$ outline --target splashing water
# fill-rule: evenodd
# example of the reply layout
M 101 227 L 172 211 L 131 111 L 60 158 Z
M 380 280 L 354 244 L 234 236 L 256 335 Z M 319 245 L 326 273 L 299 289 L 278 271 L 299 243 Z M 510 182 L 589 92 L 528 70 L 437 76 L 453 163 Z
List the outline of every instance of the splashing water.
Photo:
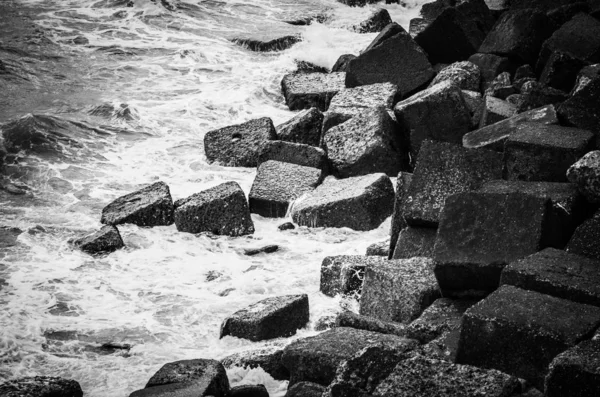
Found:
M 292 117 L 279 91 L 282 76 L 295 69 L 295 60 L 304 60 L 330 68 L 341 54 L 360 52 L 376 35 L 352 33 L 348 27 L 363 20 L 375 6 L 351 8 L 329 0 L 273 1 L 219 0 L 153 2 L 149 0 L 12 0 L 13 24 L 0 32 L 0 123 L 15 120 L 19 134 L 4 133 L 3 145 L 10 151 L 0 193 L 2 225 L 22 229 L 14 244 L 0 243 L 0 383 L 14 377 L 36 375 L 61 376 L 79 381 L 86 396 L 124 396 L 144 386 L 149 377 L 166 362 L 196 358 L 218 358 L 267 345 L 284 346 L 290 338 L 258 343 L 230 337 L 218 340 L 220 322 L 228 315 L 253 302 L 273 295 L 309 293 L 311 323 L 294 337 L 314 335 L 313 325 L 323 316 L 335 314 L 345 302 L 319 294 L 320 262 L 327 255 L 364 254 L 367 246 L 388 236 L 389 220 L 372 232 L 357 232 L 346 229 L 300 228 L 280 233 L 276 227 L 289 219 L 268 219 L 254 215 L 255 235 L 235 238 L 178 233 L 174 227 L 141 228 L 131 225 L 119 227 L 127 248 L 97 259 L 72 248 L 68 240 L 98 229 L 101 209 L 115 198 L 161 179 L 169 185 L 175 200 L 227 181 L 237 181 L 247 194 L 256 170 L 207 165 L 202 143 L 205 131 L 259 117 L 270 116 L 276 125 Z M 298 27 L 305 40 L 284 52 L 253 53 L 231 43 L 230 37 L 260 30 L 278 21 L 321 13 L 329 15 L 328 22 Z M 261 369 L 228 371 L 233 385 L 264 383 L 273 397 L 285 394 L 287 383 L 275 381 Z M 388 9 L 394 20 L 405 26 L 423 1 L 408 1 L 406 6 L 378 4 Z M 244 257 L 243 249 L 275 243 L 282 248 L 274 254 Z M 16 36 L 9 29 L 20 29 L 28 34 Z M 17 139 L 24 134 L 33 138 L 25 143 Z M 109 349 L 99 348 L 104 342 L 114 345 Z

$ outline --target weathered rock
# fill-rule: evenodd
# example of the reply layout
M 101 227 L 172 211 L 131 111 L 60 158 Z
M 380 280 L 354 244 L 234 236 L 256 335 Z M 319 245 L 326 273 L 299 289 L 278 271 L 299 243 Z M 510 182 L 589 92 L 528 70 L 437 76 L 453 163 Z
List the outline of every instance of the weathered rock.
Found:
M 594 147 L 594 135 L 589 131 L 574 128 L 551 125 L 545 125 L 537 123 L 524 123 L 517 126 L 515 132 L 510 135 L 505 144 L 504 159 L 505 164 L 504 173 L 505 179 L 513 180 L 567 182 L 566 172 L 575 162 Z
M 267 254 L 276 252 L 280 249 L 278 245 L 268 245 L 258 248 L 256 248 L 244 249 L 244 255 L 248 256 L 252 256 L 257 255 L 262 253 L 266 253 Z
M 413 175 L 411 173 L 401 172 L 397 175 L 395 194 L 393 216 L 392 214 L 390 233 L 390 243 L 389 250 L 390 254 L 389 258 L 390 260 L 393 253 L 400 233 L 407 225 L 403 215 L 404 211 L 404 205 L 406 197 Z
M 281 357 L 283 353 L 282 349 L 265 348 L 258 350 L 234 354 L 226 357 L 220 360 L 224 367 L 228 369 L 234 367 L 249 368 L 251 369 L 259 367 L 263 369 L 267 373 L 277 380 L 289 380 L 289 371 L 281 364 Z
M 229 382 L 224 367 L 219 361 L 206 359 L 196 359 L 194 360 L 184 360 L 173 362 L 166 364 L 150 378 L 144 389 L 133 392 L 129 397 L 137 397 L 175 395 L 187 396 L 198 395 L 211 395 L 217 397 L 224 397 L 228 395 L 229 389 Z
M 591 63 L 596 63 L 600 62 L 600 21 L 589 15 L 580 13 L 573 18 L 558 29 L 544 43 L 540 51 L 536 69 L 540 72 L 547 63 L 552 53 L 557 52 L 567 53 L 574 58 Z
M 209 232 L 217 235 L 240 236 L 254 233 L 254 228 L 245 194 L 236 182 L 227 182 L 177 201 L 175 201 L 175 223 L 178 230 L 183 232 L 194 233 Z
M 315 107 L 322 111 L 327 111 L 331 99 L 336 93 L 345 87 L 345 79 L 346 74 L 342 72 L 337 72 L 333 73 L 315 73 L 289 74 L 285 75 L 282 81 L 282 90 L 286 103 L 290 110 L 300 110 Z
M 593 65 L 587 66 L 581 69 L 578 75 L 574 86 L 571 94 L 574 94 L 586 86 L 592 81 L 598 79 L 600 76 L 600 64 Z
M 277 139 L 282 141 L 291 142 L 315 146 L 319 146 L 321 138 L 321 130 L 323 122 L 323 115 L 317 108 L 313 107 L 302 111 L 285 123 L 276 127 L 277 133 Z
M 594 132 L 598 141 L 598 136 L 600 132 L 600 78 L 592 81 L 575 93 L 568 99 L 559 106 L 558 112 L 562 120 L 579 128 L 587 129 Z
M 309 322 L 309 304 L 307 294 L 301 295 L 288 295 L 280 296 L 264 299 L 236 312 L 232 315 L 224 320 L 221 326 L 220 339 L 228 335 L 248 339 L 252 341 L 257 341 L 290 336 L 295 334 L 298 329 L 303 327 Z
M 109 225 L 104 226 L 98 231 L 88 236 L 75 240 L 75 245 L 83 251 L 92 255 L 108 253 L 113 252 L 125 246 L 118 230 L 115 226 Z
M 350 328 L 340 327 L 325 332 L 313 337 L 297 340 L 286 347 L 282 357 L 282 362 L 291 372 L 290 385 L 305 381 L 314 382 L 325 386 L 330 384 L 334 379 L 338 365 L 347 360 L 366 347 L 374 345 L 380 345 L 393 348 L 400 353 L 412 349 L 417 345 L 415 341 L 392 335 L 384 334 Z
M 491 151 L 479 149 L 475 150 L 465 149 L 460 146 L 443 142 L 425 141 L 418 157 L 413 176 L 404 205 L 404 217 L 409 225 L 418 226 L 437 227 L 446 198 L 452 194 L 476 189 L 486 181 L 500 178 L 502 171 L 502 160 L 499 154 Z
M 370 395 L 380 383 L 383 380 L 390 374 L 398 362 L 405 358 L 405 353 L 392 347 L 375 345 L 366 347 L 358 352 L 352 357 L 340 364 L 337 369 L 335 378 L 323 394 L 323 397 L 346 397 Z
M 438 0 L 429 2 L 422 5 L 420 11 L 420 15 L 425 19 L 431 21 L 438 17 L 445 9 L 455 6 L 457 2 L 456 0 Z
M 209 163 L 217 162 L 225 166 L 242 167 L 256 167 L 258 163 L 258 154 L 266 141 L 277 139 L 276 131 L 271 119 L 264 117 L 265 118 L 255 119 L 241 124 L 229 126 L 219 129 L 207 132 L 204 138 L 204 146 L 207 159 Z
M 258 170 L 249 195 L 249 204 L 250 212 L 258 214 L 265 217 L 285 217 L 291 203 L 299 197 L 314 190 L 322 180 L 323 174 L 321 169 L 270 160 L 261 164 Z
M 466 104 L 469 110 L 471 117 L 471 129 L 477 129 L 482 117 L 485 104 L 484 98 L 482 96 L 479 92 L 465 90 L 461 90 Z
M 504 100 L 509 96 L 518 92 L 513 85 L 511 81 L 511 75 L 507 72 L 503 72 L 498 75 L 490 84 L 485 91 L 487 95 Z
M 390 243 L 389 240 L 385 240 L 380 242 L 374 243 L 369 246 L 366 251 L 366 256 L 381 256 L 387 258 L 388 258 L 389 254 L 389 247 Z
M 416 258 L 386 261 L 374 264 L 370 264 L 366 267 L 360 304 L 360 314 L 376 318 L 385 321 L 393 321 L 403 323 L 407 323 L 415 319 L 436 299 L 441 295 L 433 271 L 433 261 L 427 258 L 415 257 Z
M 470 300 L 454 300 L 446 298 L 440 298 L 435 301 L 422 313 L 420 317 L 410 323 L 405 329 L 407 337 L 417 340 L 421 343 L 427 343 L 451 331 L 460 329 L 460 323 L 462 316 L 467 309 L 477 302 Z
M 157 182 L 137 191 L 118 198 L 103 208 L 102 212 L 101 223 L 111 225 L 115 225 L 127 223 L 131 223 L 141 226 L 158 226 L 169 225 L 173 223 L 174 208 L 169 188 L 164 182 Z
M 586 154 L 571 166 L 568 169 L 566 175 L 569 181 L 576 184 L 581 192 L 590 203 L 600 203 L 600 151 L 595 150 Z
M 463 136 L 463 146 L 470 149 L 483 148 L 502 152 L 504 149 L 504 145 L 511 133 L 515 132 L 518 125 L 529 122 L 534 122 L 546 125 L 554 125 L 559 124 L 556 109 L 553 105 L 548 105 L 543 107 L 527 111 L 513 116 L 509 118 L 468 133 Z
M 295 73 L 328 73 L 331 71 L 325 67 L 323 67 L 307 61 L 297 60 L 295 60 L 296 65 L 297 69 L 296 69 Z
M 345 83 L 347 87 L 353 87 L 378 83 L 389 82 L 396 85 L 403 96 L 409 95 L 429 82 L 434 74 L 426 55 L 405 30 L 403 29 L 394 35 L 369 48 L 347 64 Z M 380 36 L 390 34 L 384 30 Z M 383 40 L 378 37 L 374 41 Z
M 292 218 L 296 224 L 313 227 L 348 227 L 355 230 L 370 230 L 378 227 L 393 212 L 394 191 L 390 180 L 385 174 L 372 174 L 363 176 L 337 180 L 331 177 L 326 178 L 320 186 L 303 199 L 296 202 L 292 210 Z
M 338 256 L 332 256 L 324 258 L 321 267 L 320 290 L 323 294 L 333 297 L 338 294 L 355 294 L 360 295 L 361 290 L 364 277 L 364 270 L 367 265 L 375 263 L 379 263 L 384 260 L 379 257 L 370 257 L 358 255 L 342 255 Z
M 571 253 L 585 256 L 596 260 L 600 260 L 600 213 L 596 213 L 593 217 L 587 220 L 577 227 L 566 247 L 565 246 L 566 251 Z
M 0 394 L 4 397 L 52 397 L 56 396 L 65 397 L 83 397 L 83 392 L 78 382 L 68 379 L 57 377 L 39 376 L 33 377 L 26 377 L 14 379 L 0 384 Z
M 260 52 L 281 51 L 291 47 L 298 42 L 302 41 L 302 37 L 298 28 L 285 23 L 272 23 L 255 32 L 248 33 L 245 35 L 232 38 L 232 42 L 247 48 L 250 50 Z
M 356 58 L 356 56 L 352 54 L 342 54 L 338 59 L 332 68 L 331 73 L 338 72 L 346 72 L 348 64 L 351 60 Z
M 228 395 L 230 397 L 269 397 L 269 394 L 265 386 L 261 384 L 257 385 L 242 385 L 236 386 L 231 388 Z
M 313 328 L 315 331 L 324 331 L 332 328 L 336 326 L 336 316 L 330 315 L 326 315 L 321 317 L 315 322 L 315 324 Z
M 398 93 L 398 87 L 391 83 L 376 83 L 352 88 L 342 89 L 332 98 L 329 109 L 330 112 L 342 113 L 354 115 L 365 109 L 382 107 L 391 109 L 395 103 L 395 99 Z
M 595 306 L 600 306 L 600 261 L 595 260 L 553 248 L 547 248 L 539 252 L 510 264 L 504 268 L 501 278 L 501 284 L 511 285 L 524 289 Z
M 450 81 L 445 81 L 418 93 L 398 103 L 394 109 L 394 113 L 400 125 L 409 130 L 411 149 L 411 155 L 415 158 L 419 152 L 422 142 L 427 139 L 461 144 L 463 135 L 470 131 L 471 116 L 460 89 Z
M 387 379 L 380 383 L 372 395 L 376 397 L 385 397 L 389 396 L 402 397 L 425 396 L 447 397 L 460 396 L 480 396 L 499 397 L 510 396 L 519 391 L 521 387 L 519 380 L 499 371 L 482 369 L 467 365 L 459 365 L 418 355 L 416 355 L 408 359 L 399 362 Z
M 550 21 L 544 13 L 533 9 L 522 9 L 507 11 L 494 26 L 481 45 L 478 52 L 485 53 L 489 53 L 516 59 L 521 63 L 534 64 L 544 41 L 549 38 L 552 33 L 552 25 Z
M 335 323 L 336 327 L 348 327 L 375 332 L 400 336 L 405 336 L 405 326 L 401 323 L 381 321 L 375 318 L 358 314 L 348 311 L 344 311 L 337 316 Z
M 457 62 L 450 65 L 441 70 L 430 84 L 430 87 L 444 81 L 450 81 L 456 84 L 461 90 L 479 91 L 481 82 L 481 74 L 478 66 L 468 61 L 463 61 L 461 62 Z
M 316 383 L 310 382 L 299 382 L 290 387 L 286 393 L 285 397 L 321 397 L 326 388 L 323 386 Z
M 414 257 L 421 257 L 432 258 L 435 241 L 438 229 L 426 227 L 413 227 L 409 226 L 401 231 L 398 237 L 396 246 L 393 252 L 392 259 L 408 259 Z
M 507 72 L 511 73 L 515 70 L 516 66 L 508 57 L 504 57 L 492 54 L 476 53 L 469 57 L 468 61 L 478 66 L 484 83 L 488 83 L 494 80 L 496 76 L 503 72 Z
M 447 198 L 441 217 L 434 250 L 435 274 L 444 297 L 467 295 L 475 296 L 495 290 L 499 284 L 501 271 L 509 263 L 543 249 L 547 238 L 547 222 L 550 204 L 548 199 L 520 193 L 493 193 L 468 192 L 451 195 Z
M 392 23 L 392 21 L 388 11 L 382 8 L 374 10 L 368 18 L 357 25 L 353 26 L 353 30 L 359 33 L 372 33 L 379 32 L 385 28 L 388 24 Z
M 578 343 L 592 333 L 600 324 L 600 308 L 588 305 L 581 304 L 531 291 L 527 291 L 511 286 L 503 285 L 484 300 L 467 310 L 463 316 L 462 327 L 457 360 L 462 363 L 501 370 L 524 379 L 541 389 L 550 363 L 555 356 Z
M 385 27 L 376 37 L 361 53 L 368 51 L 383 43 L 383 42 L 396 35 L 405 32 L 405 30 L 402 26 L 395 22 L 392 22 Z
M 573 88 L 579 72 L 585 65 L 585 62 L 566 53 L 555 51 L 550 56 L 541 73 L 540 79 L 540 83 L 563 91 L 570 92 Z
M 414 18 L 410 20 L 409 25 L 409 33 L 410 35 L 413 39 L 427 27 L 431 22 L 432 21 L 421 18 Z
M 548 374 L 545 379 L 545 396 L 550 397 L 560 397 L 564 396 L 579 397 L 600 395 L 600 341 L 594 340 L 586 340 L 556 356 L 550 365 Z
M 568 95 L 563 91 L 532 81 L 526 81 L 521 88 L 521 98 L 517 106 L 517 112 L 519 113 L 546 105 L 553 104 L 557 105 L 567 99 Z
M 456 357 L 458 349 L 458 344 L 460 337 L 460 327 L 457 329 L 453 329 L 445 333 L 431 341 L 421 346 L 418 350 L 420 354 L 434 359 L 446 361 L 452 363 L 456 363 Z
M 540 182 L 512 181 L 497 180 L 486 182 L 479 190 L 480 192 L 493 193 L 524 193 L 542 198 L 550 199 L 551 206 L 546 227 L 548 231 L 546 242 L 548 246 L 561 249 L 565 246 L 571 237 L 575 229 L 581 222 L 585 216 L 586 206 L 575 185 L 570 183 Z
M 326 171 L 328 167 L 327 164 L 327 157 L 323 149 L 314 146 L 298 143 L 294 143 L 277 140 L 275 141 L 269 141 L 265 143 L 260 152 L 258 158 L 258 166 L 270 160 L 286 163 L 315 168 Z
M 379 172 L 383 172 L 390 176 L 395 176 L 401 170 L 408 166 L 408 148 L 402 144 L 402 139 L 398 124 L 391 118 L 385 108 L 365 109 L 356 116 L 345 122 L 326 131 L 323 137 L 323 147 L 327 153 L 334 174 L 340 177 L 346 177 L 364 175 Z
M 479 127 L 480 128 L 496 123 L 514 116 L 517 114 L 517 107 L 506 101 L 487 95 L 484 100 L 484 105 L 480 122 Z

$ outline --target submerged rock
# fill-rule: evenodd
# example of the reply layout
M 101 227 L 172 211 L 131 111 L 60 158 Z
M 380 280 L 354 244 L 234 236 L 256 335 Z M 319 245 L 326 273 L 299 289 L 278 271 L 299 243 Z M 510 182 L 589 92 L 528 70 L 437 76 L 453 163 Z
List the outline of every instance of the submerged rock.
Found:
M 92 255 L 113 252 L 125 246 L 118 230 L 115 226 L 107 225 L 91 235 L 78 239 L 73 243 L 83 251 Z

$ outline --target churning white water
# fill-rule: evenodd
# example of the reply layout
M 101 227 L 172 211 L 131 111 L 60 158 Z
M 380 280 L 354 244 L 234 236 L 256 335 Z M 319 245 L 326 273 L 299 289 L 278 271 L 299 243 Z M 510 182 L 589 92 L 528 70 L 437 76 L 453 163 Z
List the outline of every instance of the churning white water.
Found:
M 299 228 L 281 233 L 276 226 L 290 219 L 268 219 L 253 215 L 256 231 L 253 236 L 234 238 L 178 233 L 175 227 L 142 228 L 130 225 L 119 227 L 127 248 L 97 259 L 72 248 L 68 240 L 99 228 L 101 208 L 113 199 L 161 179 L 168 184 L 175 200 L 227 181 L 237 181 L 248 194 L 256 170 L 223 167 L 206 163 L 202 142 L 205 131 L 263 116 L 271 117 L 276 125 L 292 117 L 279 90 L 282 76 L 295 69 L 294 60 L 306 60 L 330 68 L 341 54 L 360 52 L 376 35 L 353 33 L 348 27 L 365 19 L 374 7 L 350 8 L 330 0 L 170 0 L 180 7 L 170 11 L 158 1 L 134 0 L 131 8 L 122 0 L 14 0 L 14 5 L 30 8 L 41 37 L 27 39 L 50 47 L 56 58 L 27 57 L 5 59 L 5 64 L 21 70 L 26 78 L 11 85 L 35 93 L 22 100 L 13 90 L 11 103 L 1 102 L 0 123 L 31 114 L 53 116 L 77 142 L 63 141 L 52 150 L 20 152 L 4 176 L 26 189 L 26 195 L 1 194 L 0 224 L 21 229 L 16 245 L 0 251 L 0 279 L 6 280 L 0 291 L 0 382 L 19 376 L 48 375 L 76 379 L 89 397 L 124 396 L 144 386 L 149 377 L 166 362 L 196 358 L 218 358 L 267 345 L 285 345 L 290 339 L 256 343 L 230 337 L 218 340 L 220 323 L 227 315 L 259 299 L 282 294 L 308 293 L 312 322 L 295 337 L 314 335 L 314 323 L 321 317 L 335 314 L 351 303 L 319 294 L 319 273 L 321 260 L 327 255 L 364 254 L 367 245 L 387 238 L 390 220 L 372 232 L 357 232 L 347 229 Z M 305 40 L 284 52 L 254 53 L 231 43 L 229 37 L 270 28 L 269 21 L 289 19 L 326 12 L 329 21 L 299 28 Z M 275 381 L 260 369 L 248 370 L 229 370 L 232 384 L 264 383 L 273 397 L 284 395 L 287 383 Z M 406 26 L 423 1 L 413 0 L 404 5 L 385 5 L 394 20 Z M 252 257 L 243 256 L 243 249 L 278 243 L 280 252 Z M 89 347 L 108 342 L 133 346 L 128 350 L 101 351 Z M 57 331 L 72 331 L 63 341 Z

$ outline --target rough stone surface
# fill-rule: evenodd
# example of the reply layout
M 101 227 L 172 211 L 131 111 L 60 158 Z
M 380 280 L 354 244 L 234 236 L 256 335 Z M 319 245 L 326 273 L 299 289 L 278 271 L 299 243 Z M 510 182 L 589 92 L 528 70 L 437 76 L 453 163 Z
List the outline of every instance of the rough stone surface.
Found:
M 451 81 L 463 90 L 478 91 L 480 90 L 481 78 L 481 74 L 478 66 L 468 61 L 462 61 L 451 64 L 440 71 L 429 86 L 433 86 L 444 81 Z
M 306 381 L 314 382 L 326 386 L 334 380 L 338 365 L 347 360 L 366 347 L 374 345 L 381 345 L 393 348 L 400 352 L 410 350 L 416 347 L 417 342 L 397 336 L 343 327 L 339 327 L 322 333 L 316 336 L 297 340 L 286 347 L 283 354 L 282 361 L 291 374 L 290 381 L 291 386 L 299 382 Z
M 332 72 L 346 72 L 348 64 L 351 60 L 356 58 L 356 55 L 350 54 L 342 54 L 338 59 L 332 68 Z
M 554 125 L 559 124 L 556 109 L 553 105 L 548 105 L 540 108 L 527 111 L 513 116 L 509 118 L 468 133 L 463 136 L 463 147 L 472 149 L 479 148 L 484 148 L 501 152 L 504 151 L 504 145 L 510 134 L 516 131 L 516 127 L 520 124 L 528 122 L 534 122 L 549 125 Z
M 396 246 L 393 252 L 392 259 L 408 259 L 414 257 L 423 257 L 432 258 L 435 241 L 438 229 L 425 227 L 411 227 L 409 226 L 401 231 L 397 240 Z
M 595 150 L 586 154 L 569 168 L 567 171 L 567 177 L 569 181 L 576 184 L 581 192 L 589 202 L 596 203 L 600 203 L 600 151 Z
M 299 382 L 289 388 L 285 396 L 286 397 L 321 397 L 326 388 L 323 386 L 316 383 L 310 382 Z
M 600 261 L 595 260 L 553 248 L 546 249 L 510 264 L 504 268 L 501 278 L 501 284 L 511 285 L 524 289 L 595 306 L 600 306 Z
M 567 252 L 582 255 L 596 260 L 600 260 L 600 213 L 597 213 L 591 218 L 587 220 L 577 227 L 570 240 L 565 248 Z
M 258 166 L 267 161 L 271 160 L 324 170 L 327 170 L 327 157 L 323 149 L 313 146 L 305 144 L 288 142 L 277 140 L 266 142 L 259 153 L 258 162 Z
M 427 27 L 431 22 L 432 21 L 421 18 L 414 18 L 410 20 L 409 25 L 409 33 L 410 35 L 413 39 Z
M 255 119 L 241 124 L 229 126 L 219 129 L 207 132 L 204 138 L 204 146 L 207 159 L 209 163 L 217 162 L 225 166 L 242 167 L 256 167 L 258 162 L 258 155 L 263 144 L 267 141 L 277 139 L 276 131 L 271 119 L 266 118 Z
M 506 12 L 494 26 L 479 48 L 479 52 L 499 55 L 517 59 L 522 63 L 535 64 L 539 52 L 545 40 L 549 38 L 552 33 L 552 25 L 550 21 L 544 13 L 533 9 L 524 9 L 520 10 L 513 10 Z
M 282 89 L 287 105 L 290 110 L 300 110 L 315 107 L 322 111 L 326 111 L 333 96 L 339 91 L 345 87 L 346 74 L 342 72 L 327 73 L 314 73 L 292 74 L 285 75 L 282 81 Z
M 592 333 L 600 324 L 600 308 L 577 303 L 536 292 L 523 290 L 512 286 L 503 285 L 484 300 L 467 310 L 463 317 L 457 360 L 461 363 L 500 370 L 524 379 L 541 389 L 550 363 L 555 356 L 578 343 Z
M 315 168 L 277 161 L 269 160 L 259 166 L 256 177 L 249 194 L 249 204 L 250 212 L 258 214 L 265 217 L 285 217 L 291 203 L 299 197 L 314 190 L 322 180 L 323 176 L 322 170 Z
M 254 233 L 254 228 L 245 194 L 236 182 L 227 182 L 175 202 L 175 223 L 179 231 L 194 233 L 209 232 L 217 235 L 240 236 Z
M 173 224 L 174 207 L 169 188 L 164 182 L 157 182 L 137 191 L 118 198 L 103 208 L 102 212 L 101 223 L 112 225 L 131 223 L 141 226 L 161 226 Z
M 507 72 L 503 72 L 498 75 L 489 85 L 486 90 L 486 95 L 492 96 L 501 99 L 505 99 L 509 96 L 513 94 L 517 93 L 517 89 L 513 85 L 511 81 L 511 75 Z
M 387 397 L 391 396 L 398 397 L 433 396 L 440 397 L 469 396 L 503 397 L 513 395 L 521 390 L 520 380 L 499 371 L 482 369 L 467 365 L 459 365 L 419 355 L 416 355 L 408 359 L 399 362 L 387 379 L 380 383 L 372 395 L 376 397 Z
M 292 210 L 292 217 L 295 223 L 311 227 L 348 227 L 352 229 L 361 231 L 375 229 L 393 212 L 394 198 L 394 191 L 390 180 L 385 174 L 372 174 L 364 176 L 342 179 L 326 178 L 320 186 L 307 196 L 296 202 Z
M 224 367 L 228 369 L 234 367 L 249 368 L 251 369 L 259 367 L 261 368 L 275 379 L 278 380 L 289 380 L 289 371 L 281 364 L 281 357 L 283 353 L 283 349 L 271 348 L 266 348 L 258 350 L 234 354 L 226 357 L 220 360 Z
M 389 240 L 385 240 L 380 242 L 374 243 L 369 246 L 366 251 L 366 256 L 379 256 L 387 258 L 389 255 L 389 246 L 390 244 Z
M 217 397 L 225 397 L 229 391 L 229 382 L 224 367 L 219 361 L 206 359 L 197 359 L 193 360 L 183 360 L 169 363 L 160 368 L 149 380 L 144 389 L 136 391 L 129 396 L 131 397 L 164 396 L 174 395 L 178 396 L 211 395 Z
M 236 44 L 246 47 L 250 50 L 260 52 L 281 51 L 289 48 L 298 42 L 302 41 L 302 37 L 298 28 L 285 23 L 271 23 L 258 31 L 249 33 L 245 35 L 232 38 L 231 41 Z
M 268 254 L 276 252 L 280 249 L 278 245 L 267 245 L 258 248 L 254 248 L 244 249 L 244 255 L 249 256 L 254 256 L 263 253 Z
M 435 275 L 445 297 L 456 295 L 477 295 L 479 291 L 488 292 L 495 290 L 499 284 L 501 271 L 508 263 L 534 253 L 545 247 L 547 222 L 550 204 L 548 199 L 520 193 L 492 193 L 468 192 L 453 195 L 447 198 L 441 218 L 434 250 Z
M 547 232 L 546 245 L 556 248 L 562 249 L 567 243 L 571 237 L 575 229 L 582 221 L 586 214 L 586 206 L 575 185 L 570 183 L 513 181 L 495 180 L 485 183 L 479 190 L 480 192 L 493 193 L 524 193 L 538 197 L 550 199 L 550 207 L 546 226 Z
M 333 97 L 330 104 L 329 111 L 332 112 L 354 115 L 365 109 L 382 107 L 391 109 L 395 103 L 395 99 L 398 93 L 398 87 L 391 83 L 376 83 L 352 88 L 342 89 Z
M 373 45 L 357 57 L 349 62 L 346 71 L 346 78 L 345 82 L 347 87 L 353 87 L 378 83 L 389 82 L 396 85 L 403 96 L 409 95 L 429 82 L 433 78 L 434 73 L 424 51 L 418 46 L 406 31 L 403 29 L 394 31 L 394 35 L 390 37 L 384 37 L 389 32 L 383 31 L 374 41 L 379 45 Z
M 269 397 L 268 391 L 264 385 L 260 384 L 258 385 L 242 385 L 236 386 L 231 388 L 228 395 L 230 397 Z
M 586 86 L 592 81 L 598 79 L 600 76 L 600 64 L 595 64 L 593 65 L 587 66 L 581 69 L 578 75 L 571 94 L 574 94 Z
M 489 95 L 485 96 L 482 116 L 480 121 L 479 128 L 483 128 L 484 127 L 512 117 L 517 114 L 517 107 L 506 101 Z
M 364 270 L 367 265 L 374 263 L 379 263 L 384 259 L 377 257 L 370 257 L 358 255 L 341 255 L 325 257 L 321 265 L 320 290 L 323 294 L 333 297 L 338 294 L 345 294 L 343 295 L 353 294 L 360 295 L 361 290 L 364 277 Z
M 405 336 L 405 326 L 400 323 L 382 321 L 372 317 L 358 314 L 348 311 L 344 311 L 337 316 L 335 323 L 336 327 L 348 327 L 375 332 L 400 336 Z
M 71 380 L 57 377 L 41 376 L 25 377 L 12 380 L 0 384 L 0 395 L 4 397 L 68 397 L 83 397 L 83 392 L 78 382 Z
M 447 298 L 438 299 L 422 313 L 420 317 L 413 321 L 406 327 L 405 331 L 408 338 L 417 340 L 422 344 L 427 343 L 439 337 L 448 332 L 460 329 L 460 323 L 462 316 L 467 309 L 477 302 L 470 300 L 455 300 Z
M 446 361 L 452 363 L 456 363 L 456 357 L 458 349 L 458 344 L 460 337 L 460 327 L 457 329 L 453 329 L 443 333 L 438 337 L 427 343 L 421 346 L 418 350 L 421 354 L 431 358 Z
M 485 103 L 483 96 L 479 92 L 466 90 L 461 90 L 466 104 L 470 112 L 471 116 L 471 129 L 477 129 L 481 120 Z
M 323 137 L 323 147 L 327 153 L 334 174 L 340 177 L 346 177 L 362 175 L 378 172 L 383 172 L 390 176 L 395 176 L 401 170 L 407 166 L 408 161 L 407 154 L 408 150 L 407 145 L 402 145 L 402 139 L 398 125 L 390 116 L 384 107 L 364 110 L 356 116 L 345 122 L 326 131 Z
M 220 339 L 228 335 L 248 339 L 252 341 L 258 341 L 294 335 L 298 329 L 303 327 L 309 322 L 309 304 L 307 294 L 301 295 L 287 295 L 267 298 L 253 304 L 244 309 L 238 311 L 224 320 L 221 326 Z
M 552 362 L 549 367 L 549 371 L 545 381 L 545 392 L 547 397 L 561 397 L 565 396 L 576 397 L 595 396 L 600 395 L 600 341 L 596 340 L 588 340 L 580 343 L 576 346 L 558 355 Z
M 513 180 L 567 182 L 567 170 L 580 158 L 594 147 L 594 135 L 589 131 L 573 128 L 535 123 L 523 123 L 517 127 L 515 132 L 510 135 L 505 144 L 504 160 L 505 164 L 504 171 L 505 179 Z
M 300 112 L 291 119 L 284 123 L 276 127 L 277 133 L 277 139 L 283 141 L 304 144 L 314 146 L 319 146 L 321 138 L 321 130 L 323 122 L 323 115 L 319 109 L 312 107 L 313 108 L 306 109 Z
M 390 247 L 389 245 L 390 260 L 397 244 L 398 237 L 402 229 L 408 226 L 407 225 L 403 215 L 404 211 L 404 205 L 406 197 L 412 178 L 412 173 L 400 172 L 397 177 L 396 184 L 394 205 L 393 216 L 392 214 L 390 233 Z
M 392 347 L 381 345 L 375 345 L 366 347 L 344 362 L 338 367 L 335 378 L 324 393 L 322 397 L 357 397 L 371 394 L 379 384 L 383 380 L 390 374 L 398 362 L 405 358 L 405 353 Z
M 585 65 L 585 62 L 566 53 L 555 51 L 550 56 L 541 73 L 540 79 L 540 83 L 563 91 L 570 92 L 574 86 L 579 72 Z
M 460 89 L 450 81 L 444 81 L 398 103 L 393 110 L 399 124 L 409 130 L 411 153 L 414 159 L 419 152 L 422 142 L 427 139 L 461 144 L 463 136 L 470 130 L 471 122 L 471 116 Z
M 600 78 L 592 81 L 578 91 L 559 106 L 558 112 L 562 120 L 579 128 L 587 129 L 595 133 L 597 142 L 600 141 L 598 137 L 600 134 Z
M 517 112 L 519 113 L 546 105 L 551 104 L 558 105 L 567 99 L 568 95 L 563 91 L 550 87 L 546 86 L 535 81 L 526 81 L 521 87 L 521 95 L 517 105 Z
M 440 219 L 440 215 L 447 197 L 453 194 L 476 189 L 487 180 L 500 179 L 502 171 L 502 159 L 498 153 L 482 149 L 470 150 L 457 145 L 443 142 L 425 141 L 418 157 L 413 176 L 404 205 L 404 217 L 409 225 L 418 226 L 437 227 Z
M 480 70 L 481 76 L 484 82 L 488 83 L 494 80 L 498 74 L 505 72 L 513 72 L 517 66 L 508 58 L 493 54 L 477 53 L 469 57 L 468 61 L 478 66 Z
M 368 18 L 357 25 L 353 26 L 353 30 L 359 33 L 372 33 L 379 32 L 385 28 L 388 24 L 392 23 L 392 21 L 388 11 L 381 8 L 374 10 Z
M 92 255 L 107 253 L 113 252 L 125 246 L 118 230 L 115 226 L 107 225 L 91 235 L 81 238 L 75 241 L 75 245 L 83 251 Z
M 441 295 L 433 271 L 433 260 L 426 258 L 416 257 L 408 259 L 385 261 L 380 263 L 370 264 L 366 267 L 360 304 L 360 314 L 370 316 L 385 321 L 393 321 L 403 323 L 407 323 L 415 319 L 436 299 Z

